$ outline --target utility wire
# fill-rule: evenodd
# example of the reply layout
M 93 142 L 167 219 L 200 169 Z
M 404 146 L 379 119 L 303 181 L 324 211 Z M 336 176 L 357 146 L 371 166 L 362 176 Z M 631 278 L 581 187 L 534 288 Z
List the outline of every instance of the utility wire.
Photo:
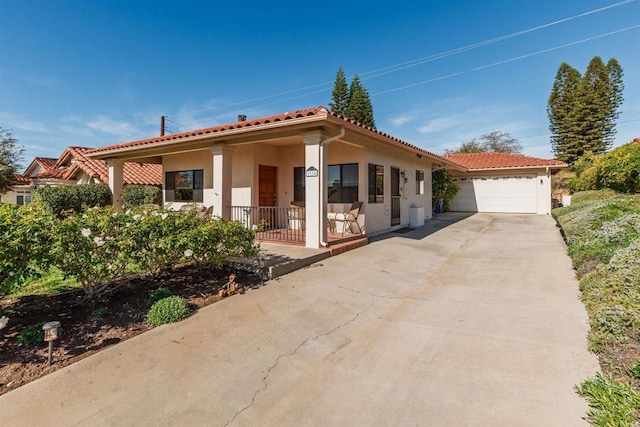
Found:
M 515 57 L 505 60 L 489 64 L 474 68 L 461 72 L 455 73 L 432 79 L 418 82 L 371 94 L 371 97 L 389 93 L 417 86 L 452 77 L 471 72 L 478 71 L 484 69 L 527 58 L 544 53 L 583 43 L 634 29 L 639 28 L 640 24 L 637 25 L 605 33 L 573 42 L 538 51 L 531 53 Z
M 525 34 L 540 30 L 586 16 L 631 3 L 637 0 L 625 0 L 607 6 L 582 13 L 541 25 L 483 41 L 424 57 L 415 59 L 374 70 L 359 73 L 360 76 L 367 76 L 361 80 L 367 80 L 406 69 L 468 51 L 482 47 Z M 329 81 L 291 90 L 237 102 L 185 112 L 179 113 L 179 115 L 195 114 L 211 110 L 227 108 L 290 94 L 320 87 L 331 85 L 334 81 Z M 256 108 L 267 106 L 283 102 L 326 91 L 327 88 L 268 103 Z M 443 78 L 439 78 L 432 81 L 440 80 Z

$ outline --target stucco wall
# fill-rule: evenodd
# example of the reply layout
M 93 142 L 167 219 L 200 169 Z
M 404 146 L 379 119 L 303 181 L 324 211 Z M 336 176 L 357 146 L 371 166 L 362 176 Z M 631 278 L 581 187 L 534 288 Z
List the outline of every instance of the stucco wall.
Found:
M 424 207 L 427 219 L 431 217 L 431 161 L 417 156 L 402 149 L 369 141 L 358 141 L 359 146 L 337 141 L 329 143 L 326 153 L 328 165 L 351 163 L 358 163 L 358 199 L 364 203 L 359 222 L 364 223 L 367 234 L 372 234 L 388 231 L 391 227 L 391 166 L 406 172 L 406 182 L 401 182 L 400 210 L 401 214 L 400 226 L 409 225 L 409 207 Z M 293 175 L 294 167 L 303 167 L 305 163 L 305 151 L 303 143 L 282 146 L 257 143 L 234 147 L 232 155 L 232 204 L 236 206 L 259 205 L 258 183 L 260 165 L 277 167 L 277 206 L 286 207 L 293 201 L 294 185 Z M 213 202 L 212 192 L 213 158 L 210 149 L 163 156 L 163 167 L 165 172 L 187 170 L 204 169 L 204 188 L 203 205 L 210 206 Z M 368 204 L 368 167 L 370 163 L 384 166 L 384 203 Z M 425 179 L 423 195 L 416 195 L 415 170 L 423 170 Z M 170 205 L 177 209 L 185 203 L 174 202 Z

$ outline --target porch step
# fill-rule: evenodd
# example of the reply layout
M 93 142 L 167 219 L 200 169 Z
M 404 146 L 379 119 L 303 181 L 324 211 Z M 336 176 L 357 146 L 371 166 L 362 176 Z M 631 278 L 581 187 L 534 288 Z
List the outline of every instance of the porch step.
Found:
M 345 252 L 354 249 L 364 246 L 368 244 L 368 238 L 365 236 L 359 236 L 351 240 L 343 241 L 338 242 L 340 243 L 331 244 L 328 248 L 331 256 L 334 256 Z

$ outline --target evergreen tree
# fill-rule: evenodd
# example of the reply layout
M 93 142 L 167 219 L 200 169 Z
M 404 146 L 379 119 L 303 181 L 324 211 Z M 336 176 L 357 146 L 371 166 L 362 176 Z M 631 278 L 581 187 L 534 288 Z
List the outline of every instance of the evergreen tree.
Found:
M 349 98 L 349 90 L 346 78 L 344 72 L 343 68 L 344 67 L 340 66 L 337 71 L 332 94 L 332 101 L 329 105 L 331 111 L 341 115 L 345 115 L 347 109 Z
M 373 116 L 373 110 L 368 91 L 364 87 L 361 83 L 357 73 L 353 78 L 349 90 L 349 100 L 345 115 L 350 118 L 355 120 L 361 124 L 375 128 L 375 122 Z
M 2 194 L 9 190 L 14 183 L 14 176 L 24 153 L 24 148 L 17 146 L 17 141 L 13 136 L 11 131 L 3 130 L 0 126 L 0 194 Z
M 604 152 L 611 146 L 615 132 L 615 122 L 619 115 L 618 109 L 622 102 L 622 92 L 624 88 L 622 80 L 622 69 L 614 57 L 605 65 L 600 57 L 594 55 L 583 77 L 579 72 L 563 62 L 557 73 L 547 107 L 552 135 L 551 144 L 557 158 L 572 164 L 587 152 L 598 154 Z

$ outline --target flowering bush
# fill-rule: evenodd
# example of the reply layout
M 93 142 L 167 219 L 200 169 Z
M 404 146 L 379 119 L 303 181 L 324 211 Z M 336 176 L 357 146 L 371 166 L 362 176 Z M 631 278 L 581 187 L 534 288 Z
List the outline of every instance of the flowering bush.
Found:
M 112 207 L 90 209 L 81 214 L 69 216 L 57 222 L 55 228 L 55 240 L 51 250 L 55 265 L 68 275 L 74 276 L 84 289 L 86 298 L 91 299 L 106 288 L 108 282 L 123 275 L 127 267 L 131 262 L 131 254 L 134 249 L 131 240 L 123 238 L 122 231 L 128 218 L 114 211 Z
M 153 274 L 180 262 L 194 262 L 218 265 L 229 256 L 254 256 L 257 252 L 257 247 L 254 243 L 255 232 L 244 228 L 240 223 L 199 217 L 193 212 L 182 212 L 159 209 L 152 210 L 139 208 L 125 211 L 116 211 L 111 207 L 89 209 L 82 213 L 59 218 L 36 202 L 20 208 L 8 205 L 0 205 L 0 296 L 13 286 L 24 282 L 25 277 L 53 266 L 59 268 L 67 276 L 73 276 L 83 287 L 86 299 L 91 299 L 106 288 L 108 283 L 121 276 L 127 271 L 140 269 Z
M 194 212 L 182 212 L 160 209 L 150 210 L 140 208 L 128 210 L 122 214 L 126 219 L 124 228 L 122 232 L 122 238 L 128 240 L 133 248 L 131 255 L 131 262 L 151 274 L 155 274 L 185 258 L 184 252 L 188 249 L 188 230 L 197 229 L 202 221 Z
M 212 264 L 218 266 L 228 257 L 241 256 L 256 256 L 259 247 L 254 243 L 255 231 L 247 229 L 239 222 L 217 218 L 215 219 L 204 219 L 197 227 L 187 230 L 186 237 L 187 248 L 183 253 L 185 261 L 191 258 L 198 263 L 205 264 Z

